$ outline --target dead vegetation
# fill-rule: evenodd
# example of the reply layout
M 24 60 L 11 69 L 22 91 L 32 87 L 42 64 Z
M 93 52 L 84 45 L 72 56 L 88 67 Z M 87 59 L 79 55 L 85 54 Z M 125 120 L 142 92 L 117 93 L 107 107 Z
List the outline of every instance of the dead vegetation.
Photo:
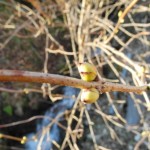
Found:
M 103 77 L 108 81 L 124 84 L 129 84 L 137 86 L 141 86 L 150 83 L 150 23 L 150 4 L 148 1 L 128 0 L 108 1 L 110 0 L 72 0 L 68 1 L 62 0 L 49 1 L 25 0 L 20 3 L 13 0 L 0 0 L 0 37 L 1 41 L 0 46 L 0 67 L 3 69 L 12 69 L 37 71 L 47 73 L 52 73 L 66 75 L 75 77 L 79 77 L 76 65 L 76 62 L 88 61 L 96 66 L 99 72 L 99 78 Z M 101 97 L 99 101 L 89 106 L 83 105 L 80 101 L 80 94 L 76 98 L 75 104 L 72 109 L 64 112 L 67 122 L 66 126 L 60 124 L 60 127 L 64 129 L 66 133 L 64 138 L 61 144 L 52 141 L 55 147 L 62 150 L 66 148 L 71 149 L 121 149 L 121 148 L 138 150 L 140 146 L 144 149 L 149 149 L 150 142 L 149 119 L 150 101 L 148 93 L 144 92 L 139 96 L 130 92 L 128 95 L 117 93 L 107 93 Z M 58 87 L 48 84 L 37 85 L 21 84 L 7 85 L 9 84 L 1 84 L 0 92 L 10 92 L 14 94 L 14 98 L 22 93 L 28 94 L 33 92 L 41 93 L 45 97 L 47 94 L 53 102 L 62 98 L 64 95 L 52 94 Z M 130 96 L 140 116 L 140 122 L 134 125 L 129 125 L 123 110 L 123 108 Z M 43 138 L 51 128 L 61 115 L 57 115 L 42 132 L 38 146 L 40 148 Z M 24 124 L 28 121 L 24 121 L 0 125 L 1 128 L 14 126 L 17 124 Z M 15 140 L 15 137 L 2 134 L 1 137 Z M 107 109 L 111 106 L 114 114 L 110 115 Z M 17 140 L 24 143 L 27 141 L 21 138 Z M 134 118 L 131 112 L 130 116 Z M 74 127 L 74 120 L 76 123 Z M 128 145 L 126 143 L 130 141 Z

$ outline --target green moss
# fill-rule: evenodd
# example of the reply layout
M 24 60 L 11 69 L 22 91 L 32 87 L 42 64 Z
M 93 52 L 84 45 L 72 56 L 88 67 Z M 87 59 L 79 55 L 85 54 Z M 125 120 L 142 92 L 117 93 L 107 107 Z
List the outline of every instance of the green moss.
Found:
M 7 115 L 12 116 L 13 114 L 13 109 L 11 105 L 8 105 L 4 107 L 3 110 Z

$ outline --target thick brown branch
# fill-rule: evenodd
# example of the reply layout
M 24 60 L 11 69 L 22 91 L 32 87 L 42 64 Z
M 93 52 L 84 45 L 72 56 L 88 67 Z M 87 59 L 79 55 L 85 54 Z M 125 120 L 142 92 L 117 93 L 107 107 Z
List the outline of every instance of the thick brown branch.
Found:
M 27 82 L 44 83 L 48 83 L 57 85 L 70 86 L 78 88 L 87 88 L 94 87 L 96 86 L 95 83 L 86 82 L 82 80 L 70 77 L 54 74 L 43 73 L 35 72 L 24 71 L 14 70 L 0 70 L 0 81 L 5 82 L 9 82 L 7 81 L 14 82 Z
M 0 70 L 0 81 L 3 82 L 27 82 L 44 83 L 48 83 L 57 85 L 70 86 L 81 89 L 84 88 L 89 88 L 93 87 L 98 89 L 101 93 L 114 91 L 129 92 L 133 92 L 140 93 L 147 90 L 147 85 L 138 87 L 126 85 L 117 84 L 115 83 L 105 82 L 104 80 L 95 82 L 86 82 L 82 80 L 74 78 L 61 75 L 52 74 L 33 72 L 26 71 L 10 70 Z
M 147 85 L 141 86 L 134 86 L 119 84 L 109 82 L 105 82 L 102 87 L 102 91 L 105 92 L 115 91 L 126 92 L 133 92 L 139 94 L 143 93 L 142 92 L 147 90 Z

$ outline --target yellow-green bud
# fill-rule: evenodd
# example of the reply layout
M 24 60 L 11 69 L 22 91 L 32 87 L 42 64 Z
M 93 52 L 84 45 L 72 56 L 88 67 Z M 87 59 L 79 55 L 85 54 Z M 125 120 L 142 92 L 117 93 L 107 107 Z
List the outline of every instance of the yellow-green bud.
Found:
M 87 62 L 82 62 L 84 63 L 80 63 L 78 66 L 78 68 L 81 78 L 83 79 L 81 80 L 88 81 L 92 81 L 96 78 L 97 74 L 97 70 L 95 66 L 94 65 Z
M 93 103 L 97 101 L 99 97 L 99 91 L 98 90 L 94 88 L 89 88 L 91 89 L 82 89 L 81 97 L 81 101 L 86 104 L 88 104 Z

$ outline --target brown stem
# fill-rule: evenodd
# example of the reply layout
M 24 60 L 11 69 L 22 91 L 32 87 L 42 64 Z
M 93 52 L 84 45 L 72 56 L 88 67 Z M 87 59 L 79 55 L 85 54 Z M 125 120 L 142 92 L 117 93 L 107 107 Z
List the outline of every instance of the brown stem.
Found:
M 0 137 L 3 138 L 4 138 L 17 141 L 21 142 L 22 138 L 17 137 L 4 134 L 0 134 Z
M 114 91 L 127 92 L 133 92 L 140 93 L 147 90 L 147 85 L 143 86 L 136 87 L 134 86 L 125 85 L 108 82 L 102 80 L 95 82 L 88 82 L 78 79 L 61 75 L 44 73 L 34 72 L 25 71 L 13 70 L 0 70 L 0 81 L 3 82 L 27 82 L 44 83 L 48 83 L 57 85 L 70 86 L 81 89 L 84 88 L 89 88 L 94 87 L 92 88 L 97 88 L 101 93 Z

